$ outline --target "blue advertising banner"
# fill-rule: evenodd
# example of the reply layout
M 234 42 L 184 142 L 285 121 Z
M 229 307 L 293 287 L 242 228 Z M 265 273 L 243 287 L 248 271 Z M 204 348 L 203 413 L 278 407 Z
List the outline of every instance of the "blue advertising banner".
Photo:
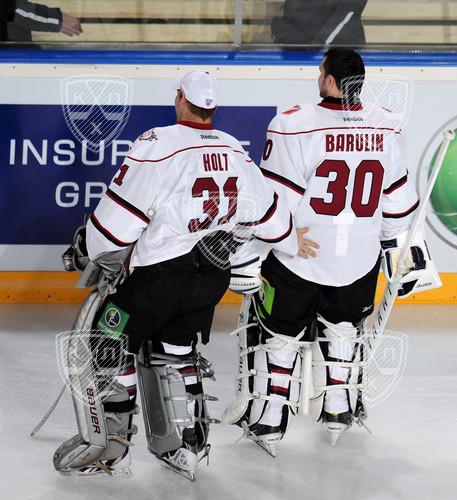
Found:
M 0 245 L 64 245 L 71 242 L 74 231 L 82 223 L 84 216 L 92 211 L 120 165 L 132 142 L 143 132 L 153 127 L 169 125 L 175 122 L 174 106 L 131 106 L 129 117 L 121 133 L 106 147 L 95 150 L 85 141 L 80 141 L 68 127 L 62 106 L 56 105 L 4 105 L 0 106 L 3 126 L 0 131 L 0 165 L 1 171 L 0 202 L 3 225 L 0 235 Z M 228 106 L 219 108 L 214 119 L 214 127 L 232 134 L 240 141 L 256 163 L 260 160 L 267 125 L 276 112 L 276 107 L 254 107 Z

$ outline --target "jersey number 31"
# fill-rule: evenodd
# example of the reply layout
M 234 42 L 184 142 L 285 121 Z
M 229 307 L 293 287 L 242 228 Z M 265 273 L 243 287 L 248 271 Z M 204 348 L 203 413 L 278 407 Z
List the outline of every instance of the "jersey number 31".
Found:
M 202 221 L 198 218 L 191 219 L 188 225 L 189 232 L 194 232 L 204 230 L 209 228 L 219 215 L 219 207 L 221 198 L 220 193 L 220 189 L 218 185 L 212 177 L 196 178 L 192 188 L 192 198 L 201 198 L 207 193 L 208 199 L 203 201 L 203 215 L 207 216 Z M 217 220 L 217 225 L 227 224 L 237 211 L 237 199 L 238 195 L 237 182 L 238 177 L 229 177 L 225 182 L 222 189 L 224 196 L 228 198 L 228 213 Z

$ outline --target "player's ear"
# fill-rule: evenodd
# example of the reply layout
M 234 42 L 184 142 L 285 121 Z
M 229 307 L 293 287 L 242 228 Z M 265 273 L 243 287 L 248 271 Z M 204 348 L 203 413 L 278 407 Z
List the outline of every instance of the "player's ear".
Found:
M 185 97 L 184 92 L 180 89 L 178 89 L 177 92 L 177 101 L 179 102 L 183 102 L 181 101 L 186 100 Z
M 330 73 L 326 76 L 327 82 L 327 84 L 332 87 L 338 88 L 337 83 L 335 77 L 331 74 Z

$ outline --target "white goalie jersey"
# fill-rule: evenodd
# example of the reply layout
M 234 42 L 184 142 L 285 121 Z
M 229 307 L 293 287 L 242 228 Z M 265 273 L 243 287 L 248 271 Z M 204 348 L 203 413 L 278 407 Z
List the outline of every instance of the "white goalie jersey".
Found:
M 320 245 L 316 258 L 304 260 L 275 252 L 280 261 L 297 275 L 307 280 L 324 285 L 343 286 L 352 283 L 366 274 L 374 267 L 380 253 L 380 240 L 392 238 L 409 228 L 419 202 L 412 179 L 407 170 L 400 132 L 392 128 L 377 125 L 380 108 L 364 108 L 361 104 L 346 108 L 335 99 L 328 98 L 316 105 L 306 104 L 296 106 L 276 116 L 269 125 L 261 168 L 280 196 L 285 197 L 297 227 L 310 227 L 308 237 Z
M 217 230 L 230 231 L 236 228 L 291 255 L 296 255 L 298 248 L 292 217 L 284 199 L 275 192 L 235 138 L 210 126 L 186 122 L 170 126 L 152 129 L 137 139 L 87 224 L 87 247 L 91 260 L 103 252 L 115 251 L 136 242 L 131 258 L 130 267 L 145 266 L 171 259 L 188 253 L 202 237 Z

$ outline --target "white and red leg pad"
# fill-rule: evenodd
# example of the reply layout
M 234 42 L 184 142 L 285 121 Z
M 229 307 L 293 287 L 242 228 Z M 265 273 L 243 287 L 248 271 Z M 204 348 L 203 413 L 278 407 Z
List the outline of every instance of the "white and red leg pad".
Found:
M 355 412 L 362 387 L 361 382 L 363 363 L 361 359 L 361 347 L 363 343 L 362 329 L 349 322 L 342 322 L 334 324 L 319 316 L 319 320 L 324 326 L 318 342 L 313 348 L 313 379 L 317 396 L 314 402 L 312 413 L 315 418 L 319 419 L 322 411 L 339 414 L 348 411 Z

